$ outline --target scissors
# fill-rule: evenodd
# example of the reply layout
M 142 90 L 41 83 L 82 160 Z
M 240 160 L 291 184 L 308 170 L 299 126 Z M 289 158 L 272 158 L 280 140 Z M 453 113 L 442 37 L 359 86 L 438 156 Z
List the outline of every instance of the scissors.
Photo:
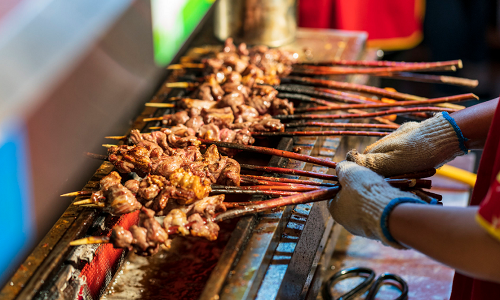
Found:
M 361 267 L 356 267 L 342 270 L 336 273 L 327 281 L 323 287 L 322 294 L 324 300 L 335 300 L 331 291 L 333 286 L 340 281 L 347 278 L 356 277 L 365 277 L 366 279 L 351 290 L 336 300 L 346 300 L 351 299 L 357 295 L 364 293 L 368 288 L 369 290 L 365 300 L 371 300 L 375 299 L 376 294 L 386 281 L 396 281 L 401 286 L 397 286 L 401 293 L 395 300 L 404 300 L 408 299 L 408 285 L 401 277 L 395 274 L 385 273 L 381 275 L 375 280 L 376 273 L 372 269 Z

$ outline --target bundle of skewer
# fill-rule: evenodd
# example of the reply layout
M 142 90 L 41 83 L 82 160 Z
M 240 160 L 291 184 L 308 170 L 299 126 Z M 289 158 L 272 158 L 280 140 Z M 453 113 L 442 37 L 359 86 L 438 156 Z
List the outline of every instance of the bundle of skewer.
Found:
M 196 141 L 185 148 L 172 149 L 170 145 L 162 145 L 143 141 L 133 146 L 113 146 L 108 149 L 109 154 L 108 158 L 122 174 L 137 170 L 148 174 L 143 180 L 130 179 L 123 184 L 120 176 L 116 171 L 100 180 L 100 190 L 71 193 L 62 196 L 89 195 L 90 199 L 77 201 L 74 205 L 86 205 L 101 209 L 114 215 L 128 213 L 140 209 L 140 223 L 127 230 L 118 226 L 114 228 L 110 237 L 91 237 L 75 241 L 71 245 L 78 245 L 86 243 L 104 243 L 111 242 L 116 247 L 134 249 L 140 254 L 151 255 L 157 252 L 160 246 L 169 248 L 170 242 L 169 236 L 174 234 L 198 236 L 213 240 L 217 238 L 219 228 L 217 222 L 247 214 L 259 212 L 283 206 L 329 199 L 339 191 L 339 185 L 330 183 L 319 184 L 307 180 L 281 179 L 259 176 L 243 176 L 243 181 L 239 173 L 241 166 L 236 162 L 219 154 L 215 145 L 226 147 L 247 147 L 251 151 L 298 159 L 325 166 L 335 167 L 336 163 L 305 155 L 274 149 L 213 141 L 200 141 L 211 145 L 203 155 L 198 151 Z M 432 173 L 407 175 L 402 179 L 395 178 L 386 180 L 392 185 L 400 188 L 412 190 L 430 201 L 429 194 L 421 188 L 430 188 L 430 180 L 414 179 L 432 175 Z M 249 203 L 224 203 L 224 195 L 232 193 L 261 194 L 288 197 Z M 300 174 L 296 170 L 243 165 L 243 168 L 287 174 Z M 162 226 L 154 217 L 165 215 Z M 333 175 L 317 174 L 323 178 L 335 180 Z M 241 181 L 252 185 L 240 186 Z M 170 167 L 176 165 L 175 161 L 182 163 L 176 167 Z M 308 176 L 314 177 L 315 173 L 309 172 Z
M 382 116 L 392 116 L 402 114 L 410 114 L 426 117 L 422 112 L 454 111 L 464 107 L 449 103 L 477 99 L 476 95 L 468 94 L 430 99 L 378 88 L 329 80 L 306 77 L 288 76 L 298 70 L 330 70 L 325 65 L 346 65 L 335 70 L 344 74 L 402 74 L 400 70 L 426 71 L 455 70 L 462 67 L 460 60 L 446 62 L 428 63 L 372 62 L 358 62 L 344 61 L 319 63 L 313 66 L 297 62 L 298 54 L 282 50 L 258 46 L 247 49 L 246 45 L 240 44 L 237 48 L 229 38 L 222 51 L 209 53 L 202 51 L 203 56 L 196 58 L 183 58 L 181 64 L 169 66 L 173 69 L 189 69 L 202 74 L 198 77 L 187 77 L 192 81 L 167 83 L 168 88 L 183 88 L 193 91 L 188 98 L 170 98 L 167 103 L 147 103 L 152 107 L 169 107 L 197 109 L 202 113 L 184 112 L 188 119 L 180 121 L 175 115 L 144 119 L 144 121 L 162 121 L 166 125 L 186 125 L 196 130 L 207 131 L 191 124 L 206 124 L 211 122 L 226 128 L 240 131 L 242 127 L 248 129 L 245 135 L 258 136 L 351 135 L 385 136 L 384 132 L 353 131 L 305 132 L 299 131 L 284 133 L 284 128 L 298 127 L 296 123 L 289 126 L 280 122 L 292 119 L 333 119 L 372 118 L 378 122 L 395 127 L 398 126 Z M 294 112 L 293 102 L 298 101 L 321 105 L 321 107 L 309 107 L 300 109 L 296 112 L 321 111 L 348 111 L 333 115 L 292 116 Z M 316 126 L 346 128 L 342 124 L 319 122 L 309 122 L 306 126 Z M 392 108 L 366 115 L 361 109 L 383 109 Z M 202 133 L 197 133 L 200 138 L 232 141 L 217 137 L 207 137 Z M 362 128 L 382 128 L 369 124 L 358 126 Z M 477 86 L 477 81 L 469 80 L 469 86 Z M 311 75 L 325 75 L 319 72 L 305 72 Z M 340 106 L 339 101 L 349 103 Z M 211 121 L 213 115 L 219 121 Z M 355 94 L 361 92 L 367 96 Z M 266 133 L 270 131 L 281 133 Z
M 307 77 L 287 76 L 291 73 L 311 75 L 340 74 L 366 74 L 423 79 L 433 83 L 438 78 L 406 73 L 410 71 L 451 70 L 462 67 L 460 61 L 436 63 L 350 62 L 344 61 L 323 63 L 330 65 L 343 65 L 338 67 L 297 63 L 295 53 L 259 46 L 249 49 L 243 44 L 237 48 L 228 40 L 223 51 L 197 61 L 184 58 L 182 64 L 170 68 L 201 70 L 205 76 L 195 78 L 191 82 L 169 83 L 168 86 L 192 90 L 191 96 L 184 98 L 170 98 L 167 103 L 147 103 L 153 107 L 172 107 L 184 110 L 157 118 L 144 119 L 145 122 L 162 120 L 163 126 L 174 126 L 149 133 L 134 131 L 128 136 L 110 137 L 133 145 L 108 146 L 108 157 L 92 156 L 110 161 L 120 173 L 135 173 L 144 178 L 140 180 L 131 179 L 122 184 L 120 175 L 115 171 L 101 180 L 99 191 L 69 193 L 65 196 L 91 196 L 74 204 L 98 208 L 115 215 L 140 210 L 140 222 L 129 230 L 115 227 L 110 237 L 90 237 L 75 241 L 71 245 L 112 242 L 115 247 L 134 249 L 140 254 L 153 255 L 161 246 L 169 248 L 169 236 L 174 234 L 200 236 L 212 240 L 217 238 L 219 221 L 289 205 L 331 199 L 341 187 L 334 183 L 336 176 L 289 169 L 242 165 L 228 157 L 219 154 L 219 150 L 232 155 L 237 151 L 250 151 L 285 157 L 334 168 L 334 162 L 296 153 L 251 145 L 258 136 L 356 135 L 383 136 L 389 132 L 361 131 L 285 131 L 285 128 L 308 127 L 355 128 L 393 130 L 399 126 L 383 117 L 390 115 L 443 111 L 453 112 L 462 107 L 449 103 L 478 98 L 470 94 L 431 99 L 370 87 Z M 400 178 L 387 179 L 393 186 L 412 191 L 427 201 L 440 196 L 424 190 L 430 188 L 430 181 L 421 179 L 433 175 L 432 171 L 418 174 L 407 174 Z M 330 183 L 319 183 L 309 180 L 241 175 L 240 168 L 260 171 L 304 176 L 334 181 Z M 281 198 L 255 202 L 224 203 L 224 194 L 258 194 Z M 382 124 L 331 123 L 303 120 L 346 119 L 371 118 Z M 474 86 L 478 83 L 465 79 L 441 77 L 438 82 Z M 348 111 L 329 115 L 294 114 L 294 111 L 304 113 L 316 111 Z M 289 100 L 319 105 L 295 109 Z M 199 148 L 199 144 L 211 145 L 202 155 Z M 165 216 L 162 225 L 155 219 L 154 215 Z M 301 119 L 297 122 L 284 124 L 280 121 Z M 368 112 L 361 109 L 387 109 L 382 111 Z M 362 96 L 351 92 L 361 92 L 369 96 Z

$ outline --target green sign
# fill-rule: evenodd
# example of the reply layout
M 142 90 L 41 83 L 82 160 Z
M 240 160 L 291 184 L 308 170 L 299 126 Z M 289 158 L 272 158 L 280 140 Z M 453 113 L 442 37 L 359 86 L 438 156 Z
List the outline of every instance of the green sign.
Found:
M 190 35 L 216 0 L 152 0 L 153 32 L 153 36 L 155 56 L 156 63 L 161 66 L 165 66 L 170 63 L 173 58 L 183 44 Z

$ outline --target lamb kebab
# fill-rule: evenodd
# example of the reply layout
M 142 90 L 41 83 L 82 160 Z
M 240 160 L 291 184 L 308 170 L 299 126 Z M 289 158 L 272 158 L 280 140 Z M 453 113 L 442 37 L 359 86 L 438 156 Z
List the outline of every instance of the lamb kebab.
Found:
M 228 211 L 223 203 L 224 195 L 215 196 L 202 199 L 187 207 L 180 207 L 174 203 L 163 220 L 163 227 L 154 217 L 154 211 L 146 208 L 141 208 L 139 225 L 132 226 L 128 231 L 119 226 L 114 226 L 110 237 L 90 237 L 74 241 L 70 245 L 77 245 L 93 243 L 104 243 L 111 242 L 115 248 L 123 248 L 134 249 L 140 255 L 152 255 L 157 252 L 160 246 L 169 247 L 169 235 L 177 234 L 203 237 L 209 240 L 216 240 L 219 228 L 217 222 L 244 215 L 263 211 L 283 206 L 324 200 L 332 198 L 339 190 L 338 186 L 318 189 L 305 193 L 272 200 L 252 202 L 245 205 L 229 205 L 236 208 Z M 416 181 L 396 181 L 398 187 L 415 187 Z
M 461 60 L 428 63 L 377 61 L 333 61 L 308 63 L 310 62 L 298 62 L 298 54 L 281 49 L 270 49 L 264 46 L 257 46 L 247 49 L 246 44 L 240 44 L 237 48 L 233 43 L 233 39 L 227 39 L 223 51 L 216 53 L 205 53 L 205 57 L 210 54 L 210 57 L 198 59 L 196 64 L 192 63 L 197 59 L 190 57 L 184 57 L 182 64 L 169 66 L 170 69 L 189 68 L 201 68 L 209 72 L 219 73 L 223 70 L 245 70 L 245 66 L 254 65 L 260 68 L 263 74 L 260 76 L 260 80 L 265 82 L 280 81 L 276 77 L 282 78 L 291 73 L 311 75 L 368 74 L 384 77 L 414 81 L 449 84 L 473 87 L 478 86 L 478 81 L 469 79 L 449 76 L 438 76 L 409 73 L 409 71 L 419 72 L 424 71 L 455 71 L 463 67 Z

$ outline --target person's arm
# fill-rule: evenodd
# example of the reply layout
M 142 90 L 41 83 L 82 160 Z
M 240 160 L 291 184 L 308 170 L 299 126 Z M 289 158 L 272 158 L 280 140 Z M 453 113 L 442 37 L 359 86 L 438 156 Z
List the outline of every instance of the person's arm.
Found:
M 481 279 L 500 283 L 500 243 L 487 233 L 475 220 L 477 207 L 460 208 L 456 207 L 443 207 L 427 205 L 418 205 L 404 203 L 395 207 L 389 216 L 388 223 L 390 233 L 399 243 L 419 251 L 438 261 L 451 267 L 466 275 Z
M 399 129 L 367 147 L 363 153 L 359 153 L 354 149 L 347 153 L 346 159 L 371 169 L 384 176 L 391 176 L 439 167 L 458 156 L 467 154 L 469 149 L 483 148 L 498 102 L 498 98 L 450 114 L 445 112 L 437 114 L 433 117 L 421 122 L 408 122 L 402 125 Z
M 462 132 L 464 136 L 468 140 L 465 144 L 468 149 L 482 149 L 484 146 L 498 102 L 499 98 L 497 98 L 492 100 L 476 105 L 467 108 L 450 114 Z

